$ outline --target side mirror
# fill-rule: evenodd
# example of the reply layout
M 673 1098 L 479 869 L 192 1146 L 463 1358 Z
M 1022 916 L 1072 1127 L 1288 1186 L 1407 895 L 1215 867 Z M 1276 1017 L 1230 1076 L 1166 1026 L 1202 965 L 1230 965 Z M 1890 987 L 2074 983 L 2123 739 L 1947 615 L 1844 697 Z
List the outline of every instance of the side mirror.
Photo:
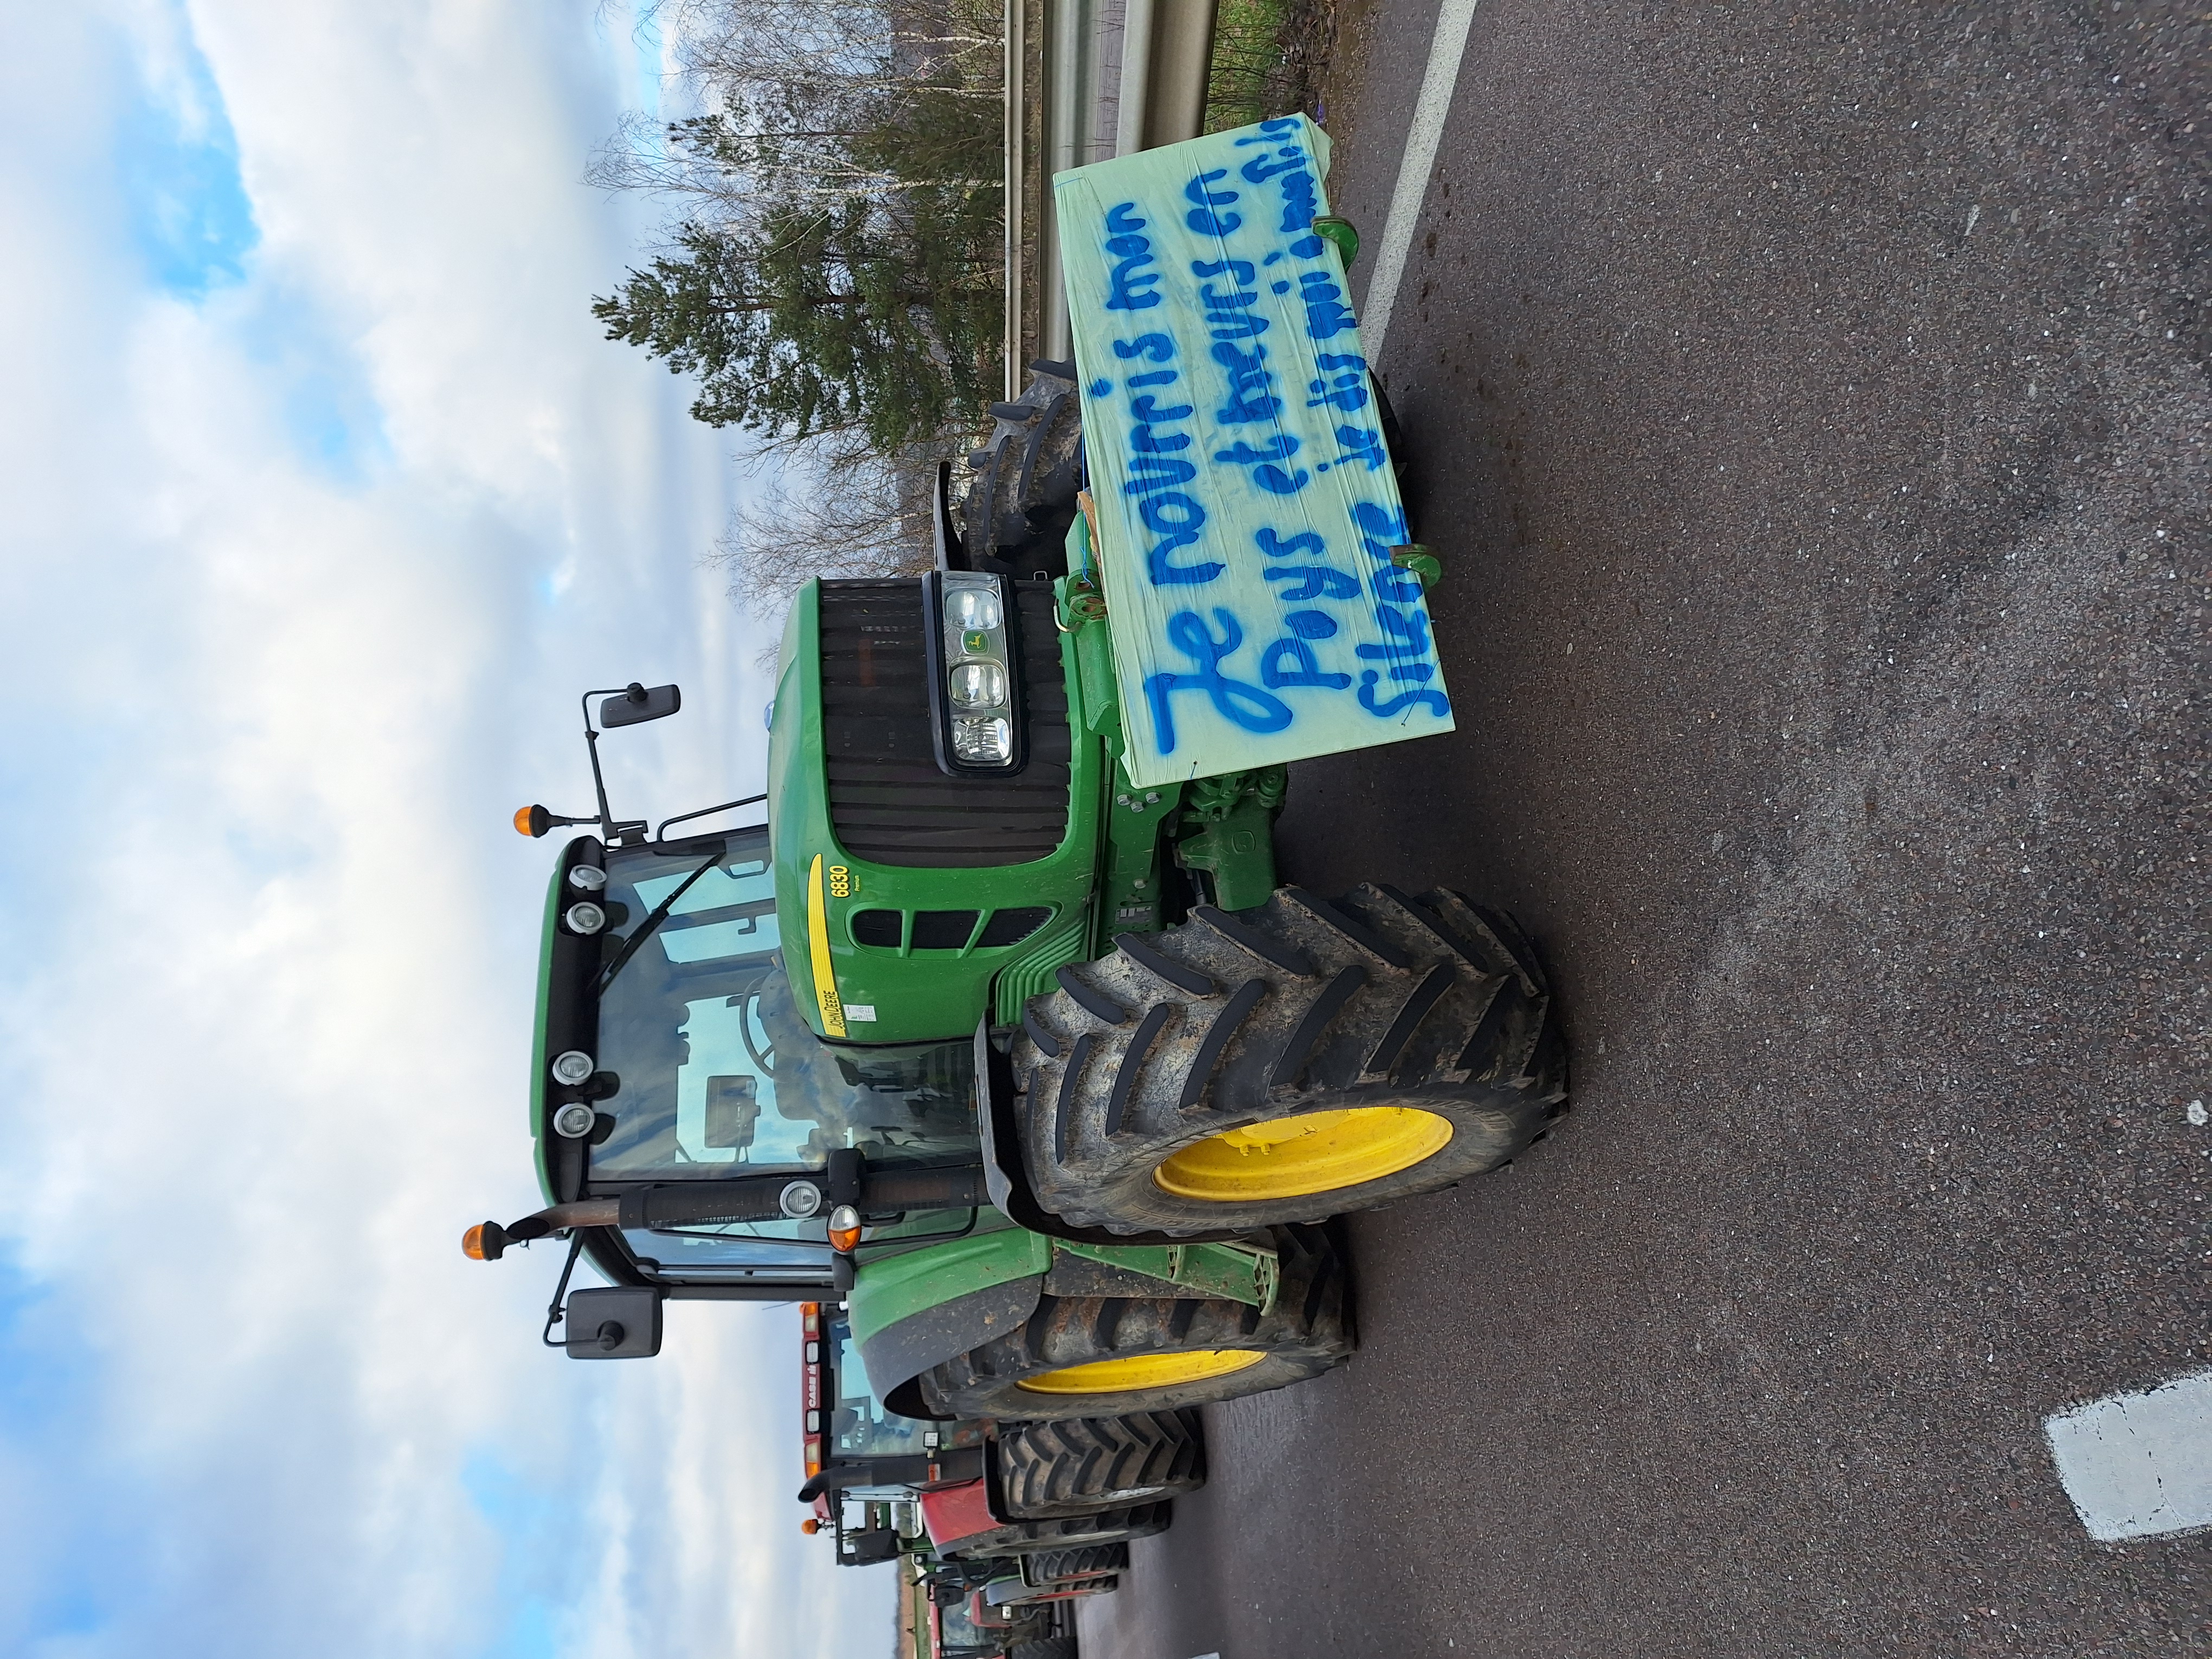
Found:
M 605 698 L 599 706 L 599 719 L 602 728 L 611 729 L 658 720 L 678 713 L 681 705 L 680 689 L 673 684 L 648 689 L 634 682 L 623 692 Z
M 611 1359 L 654 1357 L 659 1351 L 662 1340 L 662 1297 L 651 1287 L 612 1287 L 572 1291 L 566 1302 L 564 1320 L 565 1349 L 568 1358 L 580 1359 Z

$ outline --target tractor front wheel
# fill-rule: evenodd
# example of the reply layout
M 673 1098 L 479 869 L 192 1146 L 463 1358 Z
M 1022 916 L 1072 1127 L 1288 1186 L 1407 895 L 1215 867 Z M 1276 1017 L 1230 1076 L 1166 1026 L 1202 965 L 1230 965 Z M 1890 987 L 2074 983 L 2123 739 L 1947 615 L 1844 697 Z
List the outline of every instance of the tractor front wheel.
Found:
M 1075 1226 L 1189 1237 L 1318 1219 L 1441 1188 L 1505 1164 L 1546 1132 L 1565 1096 L 1565 1048 L 1548 987 L 1532 947 L 1512 920 L 1441 889 L 1417 897 L 1364 885 L 1334 901 L 1284 888 L 1262 907 L 1232 914 L 1200 905 L 1187 924 L 1158 933 L 1121 935 L 1111 956 L 1059 969 L 1059 992 L 1030 1000 L 1012 1051 L 1022 1144 L 1035 1194 L 1045 1209 Z
M 1074 1419 L 1030 1423 L 1001 1433 L 995 1443 L 996 1465 L 1003 1495 L 1003 1510 L 1010 1519 L 1030 1520 L 1089 1513 L 1108 1507 L 1154 1502 L 1183 1496 L 1203 1486 L 1206 1476 L 1202 1431 L 1195 1412 L 1145 1413 L 1110 1419 Z
M 1030 384 L 1017 399 L 992 405 L 993 432 L 986 445 L 969 456 L 971 481 L 962 508 L 964 568 L 1026 577 L 1040 574 L 1054 577 L 1066 574 L 1066 539 L 1076 510 L 1080 476 L 1081 404 L 1072 363 L 1033 362 Z

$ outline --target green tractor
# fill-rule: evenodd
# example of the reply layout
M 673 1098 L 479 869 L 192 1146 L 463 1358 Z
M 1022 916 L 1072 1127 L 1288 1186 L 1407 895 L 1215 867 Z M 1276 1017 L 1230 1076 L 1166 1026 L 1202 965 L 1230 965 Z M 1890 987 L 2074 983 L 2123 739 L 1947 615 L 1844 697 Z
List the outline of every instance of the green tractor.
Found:
M 948 536 L 939 569 L 914 580 L 815 581 L 799 593 L 781 647 L 763 826 L 672 835 L 678 826 L 761 804 L 761 796 L 647 825 L 601 811 L 582 820 L 525 808 L 520 829 L 591 824 L 557 855 L 545 909 L 531 1114 L 546 1207 L 514 1224 L 471 1230 L 470 1253 L 495 1259 L 508 1243 L 566 1232 L 611 1287 L 556 1297 L 546 1334 L 577 1358 L 637 1357 L 657 1350 L 662 1301 L 843 1298 L 876 1396 L 912 1419 L 1036 1419 L 1170 1410 L 1288 1384 L 1340 1363 L 1354 1343 L 1343 1261 L 1322 1222 L 1498 1169 L 1546 1133 L 1565 1096 L 1564 1043 L 1537 954 L 1511 919 L 1440 888 L 1416 895 L 1371 884 L 1330 898 L 1276 884 L 1270 831 L 1285 777 L 1267 769 L 1139 790 L 1118 768 L 1111 618 L 1097 614 L 1082 517 L 1022 575 L 969 569 Z M 606 728 L 676 713 L 674 686 L 589 694 L 599 705 Z
M 653 1353 L 666 1300 L 842 1301 L 873 1398 L 915 1422 L 1019 1423 L 1168 1413 L 1299 1382 L 1345 1360 L 1355 1341 L 1345 1263 L 1328 1221 L 1497 1170 L 1545 1134 L 1565 1097 L 1565 1042 L 1538 954 L 1512 919 L 1451 890 L 1364 884 L 1332 896 L 1279 884 L 1272 837 L 1290 758 L 1449 728 L 1423 594 L 1437 562 L 1407 540 L 1386 416 L 1340 286 L 1354 239 L 1319 194 L 1327 140 L 1299 117 L 1065 173 L 1056 181 L 1081 368 L 1039 362 L 1022 397 L 1000 404 L 957 513 L 949 465 L 937 474 L 934 568 L 914 579 L 811 581 L 795 599 L 780 649 L 764 793 L 647 823 L 611 811 L 597 764 L 600 732 L 677 714 L 678 689 L 634 684 L 584 697 L 598 811 L 582 818 L 524 808 L 519 829 L 586 828 L 556 858 L 544 915 L 531 1114 L 545 1206 L 517 1223 L 470 1230 L 471 1255 L 559 1234 L 572 1240 L 544 1339 L 585 1359 Z M 581 1254 L 609 1285 L 567 1293 Z

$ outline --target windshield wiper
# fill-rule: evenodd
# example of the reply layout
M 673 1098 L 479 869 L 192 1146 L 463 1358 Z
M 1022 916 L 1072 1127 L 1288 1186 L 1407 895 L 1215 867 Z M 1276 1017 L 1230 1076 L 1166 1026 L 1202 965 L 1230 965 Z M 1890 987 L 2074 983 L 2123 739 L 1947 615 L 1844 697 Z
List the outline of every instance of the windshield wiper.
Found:
M 660 927 L 685 892 L 708 870 L 715 867 L 725 855 L 726 844 L 717 842 L 703 863 L 692 872 L 654 908 L 625 939 L 620 951 L 603 971 L 594 988 L 594 995 L 604 994 L 618 973 Z

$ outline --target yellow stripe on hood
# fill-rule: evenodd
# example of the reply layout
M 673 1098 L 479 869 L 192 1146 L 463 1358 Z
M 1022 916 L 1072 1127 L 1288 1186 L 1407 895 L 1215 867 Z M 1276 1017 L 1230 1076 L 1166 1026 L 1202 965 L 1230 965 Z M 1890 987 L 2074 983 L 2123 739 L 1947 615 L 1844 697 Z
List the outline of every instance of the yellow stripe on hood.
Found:
M 811 861 L 807 890 L 807 917 L 811 965 L 817 998 L 826 1036 L 839 1038 L 848 1035 L 844 1008 L 835 983 L 827 926 L 823 859 L 818 853 Z

